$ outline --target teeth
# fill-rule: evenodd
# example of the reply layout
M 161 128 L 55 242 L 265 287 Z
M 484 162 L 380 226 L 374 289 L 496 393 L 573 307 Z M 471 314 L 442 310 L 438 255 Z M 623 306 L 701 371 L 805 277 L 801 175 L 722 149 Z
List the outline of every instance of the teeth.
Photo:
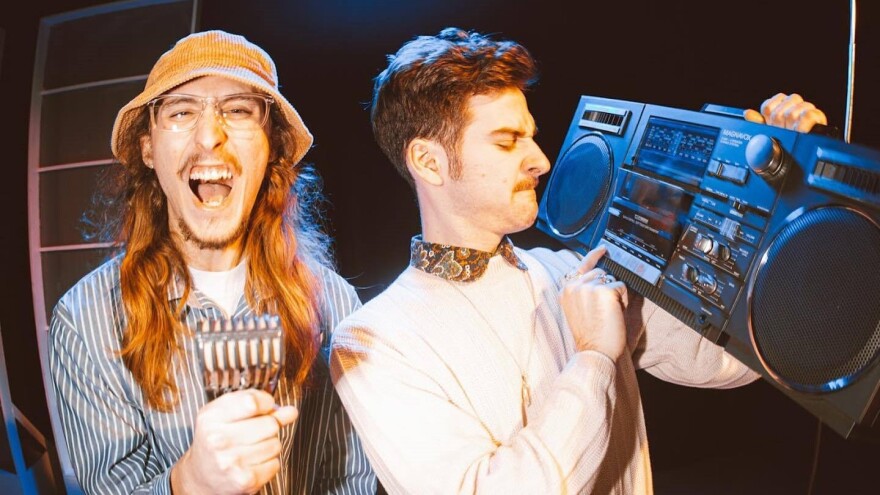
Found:
M 207 169 L 201 169 L 191 172 L 190 180 L 205 181 L 210 181 L 227 180 L 232 178 L 232 174 L 231 171 L 225 168 L 209 168 Z

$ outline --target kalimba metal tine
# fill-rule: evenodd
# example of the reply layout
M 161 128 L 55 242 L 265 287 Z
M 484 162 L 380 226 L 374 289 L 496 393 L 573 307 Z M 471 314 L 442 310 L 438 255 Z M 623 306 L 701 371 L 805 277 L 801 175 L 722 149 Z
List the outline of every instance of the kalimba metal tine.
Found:
M 245 317 L 229 318 L 210 318 L 196 322 L 195 340 L 203 375 L 204 385 L 208 400 L 212 400 L 227 392 L 251 388 L 258 388 L 273 394 L 284 366 L 285 353 L 283 333 L 278 316 L 254 315 Z

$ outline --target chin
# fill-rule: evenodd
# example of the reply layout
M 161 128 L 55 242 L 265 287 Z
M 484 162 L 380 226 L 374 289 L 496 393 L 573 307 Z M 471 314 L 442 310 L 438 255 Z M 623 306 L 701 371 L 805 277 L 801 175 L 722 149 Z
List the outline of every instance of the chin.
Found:
M 193 229 L 190 225 L 185 222 L 180 222 L 179 227 L 184 240 L 195 245 L 200 249 L 215 250 L 219 250 L 227 248 L 242 238 L 246 230 L 247 226 L 244 222 L 238 222 L 236 225 L 227 227 L 218 232 L 219 229 L 210 229 L 213 231 L 206 231 L 203 229 Z
M 536 217 L 531 217 L 531 219 L 527 221 L 517 222 L 516 224 L 512 225 L 510 229 L 508 229 L 510 234 L 517 233 L 528 229 L 534 224 Z

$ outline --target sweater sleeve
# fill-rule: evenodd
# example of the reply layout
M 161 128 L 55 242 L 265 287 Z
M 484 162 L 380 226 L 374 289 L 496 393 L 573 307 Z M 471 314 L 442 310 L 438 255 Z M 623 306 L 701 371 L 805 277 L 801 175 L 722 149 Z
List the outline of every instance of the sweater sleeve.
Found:
M 629 347 L 633 352 L 635 366 L 661 379 L 672 383 L 703 388 L 733 388 L 751 383 L 760 376 L 728 353 L 721 347 L 707 340 L 651 301 L 632 290 L 628 290 L 629 304 L 625 313 Z M 579 254 L 569 250 L 553 251 L 539 247 L 529 252 L 539 259 L 557 283 L 563 274 L 576 267 L 582 261 Z
M 595 352 L 582 352 L 574 355 L 550 386 L 548 398 L 538 410 L 530 410 L 528 425 L 504 439 L 496 438 L 466 404 L 455 403 L 445 391 L 459 386 L 451 373 L 442 377 L 428 374 L 406 339 L 390 339 L 392 333 L 376 331 L 364 322 L 349 319 L 334 332 L 331 359 L 331 370 L 336 388 L 364 444 L 368 455 L 384 487 L 391 493 L 574 493 L 590 491 L 608 447 L 612 413 L 615 403 L 615 364 L 607 357 Z
M 632 339 L 637 341 L 633 355 L 636 366 L 663 380 L 677 384 L 703 388 L 732 388 L 742 386 L 752 382 L 760 376 L 728 353 L 721 347 L 704 338 L 698 333 L 649 300 L 631 292 L 630 301 L 626 316 L 628 330 Z

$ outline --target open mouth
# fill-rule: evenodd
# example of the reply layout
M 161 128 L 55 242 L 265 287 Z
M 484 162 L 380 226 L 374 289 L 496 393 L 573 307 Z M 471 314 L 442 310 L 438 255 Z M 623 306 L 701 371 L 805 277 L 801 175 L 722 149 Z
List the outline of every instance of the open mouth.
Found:
M 203 205 L 211 207 L 219 206 L 229 195 L 232 189 L 232 172 L 226 168 L 210 167 L 212 168 L 196 168 L 191 171 L 189 179 L 189 186 L 193 193 Z

